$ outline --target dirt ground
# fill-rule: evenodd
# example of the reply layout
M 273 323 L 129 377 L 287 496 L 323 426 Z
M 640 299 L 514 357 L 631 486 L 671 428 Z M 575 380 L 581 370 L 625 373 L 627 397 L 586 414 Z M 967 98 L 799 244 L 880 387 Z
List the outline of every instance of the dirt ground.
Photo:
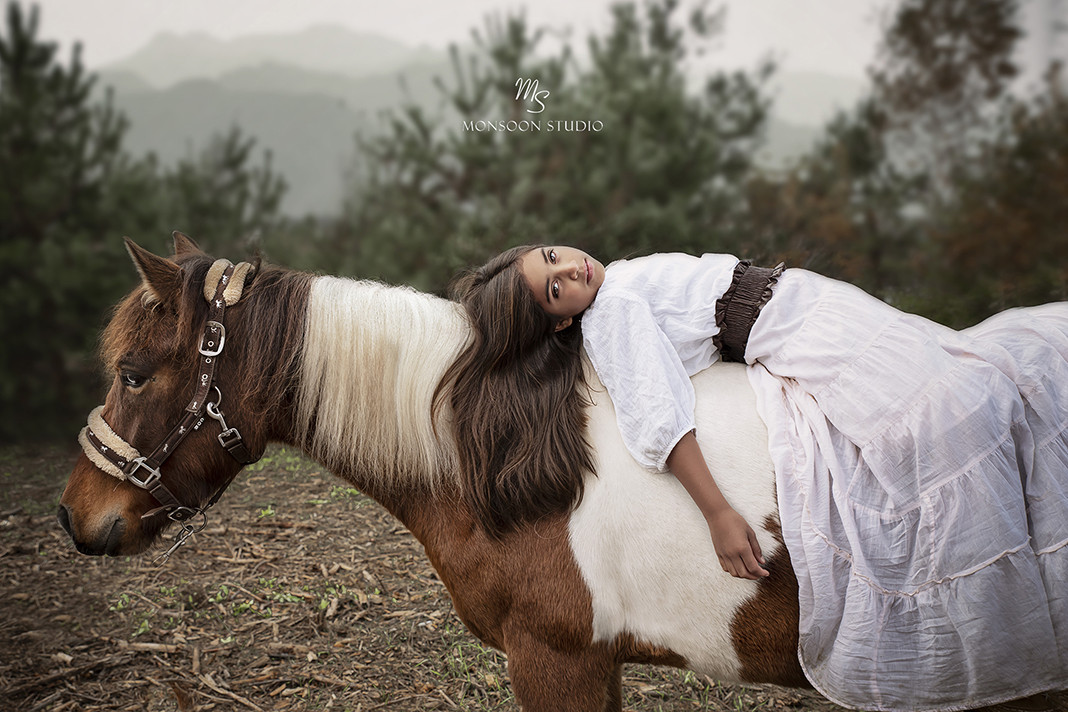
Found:
M 160 567 L 149 557 L 112 559 L 78 555 L 55 520 L 55 508 L 77 451 L 51 448 L 0 450 L 0 710 L 51 710 L 328 710 L 519 710 L 508 685 L 505 655 L 486 647 L 465 630 L 417 541 L 379 506 L 293 451 L 277 448 L 241 475 L 209 517 L 208 527 Z M 640 712 L 795 709 L 799 712 L 842 712 L 816 693 L 768 686 L 728 685 L 684 671 L 632 665 L 624 673 L 625 709 Z M 1056 700 L 1068 712 L 1068 696 Z

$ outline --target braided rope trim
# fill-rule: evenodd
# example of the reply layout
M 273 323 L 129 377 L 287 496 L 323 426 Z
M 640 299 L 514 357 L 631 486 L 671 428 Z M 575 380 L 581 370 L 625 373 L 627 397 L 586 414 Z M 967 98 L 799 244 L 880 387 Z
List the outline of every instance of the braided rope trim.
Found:
M 102 417 L 103 406 L 98 406 L 90 412 L 88 419 L 88 425 L 79 433 L 78 440 L 88 458 L 100 469 L 108 474 L 121 480 L 127 480 L 126 474 L 113 463 L 105 457 L 89 442 L 87 432 L 91 429 L 97 439 L 128 462 L 140 457 L 140 453 L 115 433 Z

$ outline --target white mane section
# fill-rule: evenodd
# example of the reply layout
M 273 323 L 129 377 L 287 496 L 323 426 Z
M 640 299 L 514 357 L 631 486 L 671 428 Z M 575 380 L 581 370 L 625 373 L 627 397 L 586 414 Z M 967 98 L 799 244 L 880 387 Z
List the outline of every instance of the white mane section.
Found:
M 388 489 L 405 478 L 420 478 L 432 488 L 454 457 L 448 423 L 442 423 L 438 430 L 445 439 L 435 436 L 431 415 L 433 394 L 443 374 L 465 344 L 469 332 L 458 305 L 408 288 L 391 287 L 378 283 L 319 276 L 312 284 L 308 308 L 297 418 L 298 437 L 315 457 L 337 472 L 356 472 L 368 483 Z

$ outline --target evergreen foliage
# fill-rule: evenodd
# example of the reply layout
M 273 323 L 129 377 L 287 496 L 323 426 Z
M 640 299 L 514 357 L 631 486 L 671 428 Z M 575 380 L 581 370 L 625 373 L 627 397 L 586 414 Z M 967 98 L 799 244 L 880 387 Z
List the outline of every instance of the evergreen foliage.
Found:
M 906 170 L 891 156 L 889 117 L 871 97 L 848 113 L 842 112 L 829 123 L 820 139 L 795 169 L 780 177 L 757 176 L 750 183 L 750 203 L 753 234 L 762 244 L 762 252 L 783 259 L 788 265 L 801 267 L 853 283 L 880 298 L 900 306 L 915 283 L 912 261 L 923 239 L 922 224 L 916 213 L 927 185 L 926 174 Z
M 107 102 L 93 108 L 86 104 L 93 81 L 82 69 L 78 48 L 66 67 L 56 63 L 56 45 L 38 42 L 39 12 L 35 7 L 27 13 L 15 2 L 5 8 L 6 32 L 0 39 L 0 246 L 0 324 L 4 338 L 0 348 L 1 437 L 51 435 L 50 416 L 86 405 L 80 385 L 90 376 L 81 357 L 91 348 L 101 324 L 101 310 L 119 294 L 114 268 L 122 246 L 106 239 L 111 219 L 103 207 L 111 173 L 120 156 L 120 142 L 124 124 Z
M 1050 84 L 1051 95 L 1027 100 L 1011 98 L 1006 91 L 1018 71 L 1012 57 L 1019 37 L 1017 0 L 902 0 L 888 20 L 876 63 L 870 70 L 874 90 L 852 111 L 838 114 L 811 152 L 783 176 L 760 176 L 749 185 L 755 233 L 770 251 L 786 255 L 787 262 L 854 283 L 897 306 L 958 328 L 973 324 L 1002 308 L 1064 299 L 1064 279 L 1059 267 L 1037 260 L 1059 242 L 1054 235 L 1068 227 L 1055 209 L 1036 213 L 1037 201 L 1023 196 L 1041 182 L 1040 196 L 1050 205 L 1063 204 L 1068 195 L 1054 178 L 1058 152 L 1056 81 Z M 1049 144 L 1035 151 L 1034 133 L 1048 130 Z M 1030 182 L 1019 180 L 1030 171 Z M 1023 242 L 1036 247 L 1019 249 Z
M 572 244 L 607 258 L 672 249 L 699 252 L 736 249 L 744 244 L 744 181 L 751 172 L 769 102 L 761 93 L 771 65 L 752 73 L 715 74 L 697 91 L 688 90 L 682 66 L 694 45 L 709 41 L 720 30 L 720 18 L 698 10 L 687 23 L 680 22 L 675 0 L 661 0 L 639 8 L 630 3 L 613 6 L 611 28 L 605 36 L 588 39 L 589 65 L 576 62 L 569 44 L 547 59 L 535 53 L 544 31 L 530 29 L 522 15 L 488 23 L 485 32 L 475 34 L 476 55 L 463 56 L 453 48 L 454 80 L 440 86 L 450 112 L 434 118 L 412 105 L 389 115 L 387 132 L 363 143 L 369 178 L 360 188 L 348 212 L 349 228 L 334 247 L 355 273 L 440 291 L 459 268 L 483 261 L 515 244 L 542 242 Z
M 94 79 L 84 71 L 78 46 L 65 66 L 58 61 L 56 44 L 39 40 L 40 12 L 35 6 L 26 11 L 18 2 L 8 2 L 0 35 L 0 285 L 0 332 L 0 441 L 29 440 L 71 435 L 103 392 L 92 351 L 109 307 L 128 291 L 135 277 L 122 247 L 121 236 L 157 240 L 178 229 L 205 237 L 233 240 L 273 221 L 284 184 L 271 171 L 269 157 L 263 168 L 248 167 L 252 143 L 235 130 L 197 159 L 183 162 L 173 171 L 162 170 L 153 156 L 134 161 L 121 150 L 126 120 L 114 110 L 109 94 L 100 105 L 89 101 Z
M 941 301 L 948 321 L 959 315 L 985 314 L 1016 306 L 1068 299 L 1068 99 L 1057 67 L 1048 78 L 1046 91 L 1031 101 L 1011 100 L 1002 115 L 1002 122 L 996 134 L 979 145 L 976 159 L 957 167 L 954 177 L 956 197 L 935 229 L 935 239 L 940 257 L 939 267 L 946 278 Z
M 571 243 L 609 260 L 657 251 L 730 252 L 770 265 L 779 260 L 847 280 L 898 306 L 960 328 L 1003 308 L 1068 298 L 1068 98 L 1056 67 L 1042 92 L 1023 97 L 1010 96 L 1019 0 L 900 0 L 887 19 L 869 97 L 829 122 L 813 149 L 788 170 L 764 171 L 754 163 L 769 107 L 770 62 L 747 72 L 718 72 L 694 86 L 687 64 L 723 31 L 725 16 L 703 6 L 684 19 L 676 0 L 625 1 L 612 7 L 610 29 L 587 39 L 581 53 L 566 39 L 552 52 L 539 51 L 549 38 L 518 14 L 492 19 L 474 35 L 474 53 L 452 50 L 452 77 L 437 83 L 444 110 L 435 114 L 412 103 L 385 114 L 383 132 L 359 140 L 363 161 L 341 218 L 282 221 L 277 210 L 287 184 L 273 169 L 270 152 L 255 165 L 255 142 L 235 127 L 198 155 L 165 169 L 154 155 L 132 158 L 122 148 L 126 122 L 109 99 L 94 103 L 77 47 L 64 65 L 54 45 L 39 39 L 40 13 L 8 0 L 0 32 L 0 324 L 0 441 L 71 437 L 102 392 L 91 351 L 108 309 L 136 279 L 121 248 L 124 234 L 164 250 L 166 235 L 179 228 L 220 254 L 239 256 L 262 242 L 271 258 L 299 268 L 377 278 L 440 293 L 456 272 L 521 242 Z

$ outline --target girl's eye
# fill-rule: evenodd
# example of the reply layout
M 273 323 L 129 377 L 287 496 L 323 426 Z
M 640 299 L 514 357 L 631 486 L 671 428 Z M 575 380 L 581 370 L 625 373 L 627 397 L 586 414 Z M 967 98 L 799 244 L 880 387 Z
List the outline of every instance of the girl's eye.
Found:
M 549 259 L 550 263 L 555 264 L 557 260 L 555 250 L 550 250 L 549 253 Z
M 120 374 L 120 379 L 124 386 L 134 389 L 144 386 L 150 379 L 147 377 L 131 371 L 122 371 Z
M 559 298 L 560 288 L 558 282 L 553 282 L 552 287 L 552 294 L 554 298 Z

